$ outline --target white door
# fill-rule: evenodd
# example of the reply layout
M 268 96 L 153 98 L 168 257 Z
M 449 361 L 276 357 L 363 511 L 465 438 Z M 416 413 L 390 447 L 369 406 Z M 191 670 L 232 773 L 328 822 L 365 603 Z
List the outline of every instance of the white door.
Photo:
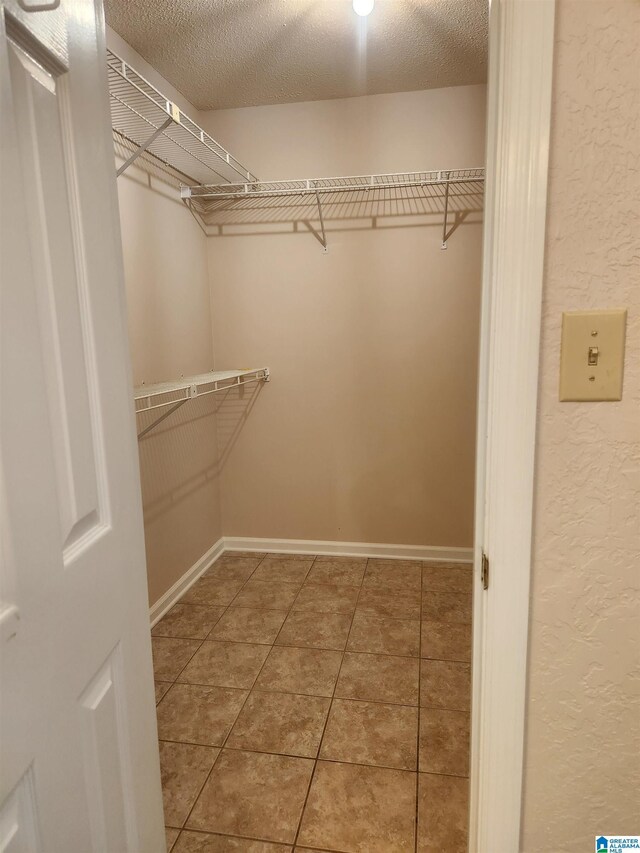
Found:
M 0 605 L 0 851 L 42 851 L 46 853 L 160 853 L 164 848 L 161 794 L 153 691 L 142 522 L 112 147 L 108 116 L 102 8 L 91 0 L 62 0 L 55 10 L 55 0 L 0 0 L 0 132 L 1 136 L 0 469 L 1 572 Z

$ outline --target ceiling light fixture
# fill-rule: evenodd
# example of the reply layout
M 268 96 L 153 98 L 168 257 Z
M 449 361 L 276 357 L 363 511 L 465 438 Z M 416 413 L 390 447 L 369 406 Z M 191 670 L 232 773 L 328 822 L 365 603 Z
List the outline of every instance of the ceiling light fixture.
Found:
M 369 15 L 373 9 L 375 0 L 353 0 L 353 8 L 356 13 L 361 17 L 365 17 Z

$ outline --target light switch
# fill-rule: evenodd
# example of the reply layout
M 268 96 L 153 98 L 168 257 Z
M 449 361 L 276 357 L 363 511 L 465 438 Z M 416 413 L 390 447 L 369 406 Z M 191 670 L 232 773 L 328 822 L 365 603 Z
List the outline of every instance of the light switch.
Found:
M 626 322 L 626 309 L 597 311 L 569 312 L 563 313 L 559 401 L 614 401 L 622 399 L 622 391 Z

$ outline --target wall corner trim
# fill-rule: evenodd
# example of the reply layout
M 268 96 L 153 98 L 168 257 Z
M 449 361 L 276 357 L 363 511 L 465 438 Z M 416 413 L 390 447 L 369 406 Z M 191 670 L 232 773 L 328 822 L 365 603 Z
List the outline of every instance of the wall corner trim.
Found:
M 209 549 L 178 579 L 150 609 L 150 616 L 151 628 L 155 625 L 222 554 L 225 550 L 223 537 L 221 538 Z
M 476 853 L 512 853 L 521 849 L 520 829 L 522 809 L 534 483 L 542 293 L 543 284 L 554 46 L 555 0 L 492 0 L 490 10 L 488 118 L 482 311 L 476 483 L 474 632 L 471 742 L 469 851 Z M 479 567 L 483 550 L 491 561 L 491 588 L 485 593 L 479 585 Z

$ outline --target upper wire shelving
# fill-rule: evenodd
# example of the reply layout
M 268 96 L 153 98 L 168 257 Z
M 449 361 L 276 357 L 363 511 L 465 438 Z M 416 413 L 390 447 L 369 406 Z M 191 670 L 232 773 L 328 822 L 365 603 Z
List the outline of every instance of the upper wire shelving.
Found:
M 162 413 L 143 428 L 137 435 L 140 439 L 171 414 L 190 400 L 216 393 L 246 386 L 261 381 L 268 382 L 270 378 L 269 368 L 262 368 L 241 369 L 222 371 L 215 371 L 181 378 L 177 380 L 149 385 L 142 385 L 134 388 L 134 397 L 136 414 L 165 409 Z
M 442 248 L 446 248 L 449 233 L 448 226 L 449 207 L 452 194 L 481 193 L 485 175 L 483 168 L 474 168 L 385 174 L 378 174 L 266 182 L 260 181 L 181 187 L 181 195 L 187 204 L 204 219 L 211 213 L 234 209 L 237 204 L 251 203 L 253 209 L 259 209 L 261 199 L 266 206 L 272 199 L 292 197 L 310 197 L 315 199 L 321 231 L 318 239 L 326 250 L 327 245 L 323 211 L 323 198 L 330 200 L 355 194 L 359 197 L 369 194 L 379 196 L 390 191 L 420 189 L 431 190 L 439 188 L 444 218 L 443 227 Z
M 210 184 L 218 180 L 225 182 L 241 179 L 250 183 L 258 179 L 230 153 L 180 110 L 178 106 L 163 95 L 148 81 L 113 51 L 107 49 L 108 77 L 112 128 L 137 148 L 118 170 L 118 176 L 138 157 L 147 150 L 163 163 L 183 175 L 189 184 Z

